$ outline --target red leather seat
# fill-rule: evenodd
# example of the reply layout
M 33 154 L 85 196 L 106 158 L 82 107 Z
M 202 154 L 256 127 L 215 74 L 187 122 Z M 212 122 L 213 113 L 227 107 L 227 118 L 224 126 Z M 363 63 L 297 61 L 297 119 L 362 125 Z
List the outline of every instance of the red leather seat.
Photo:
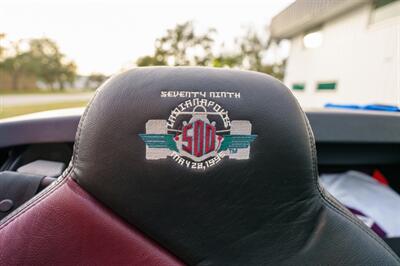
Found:
M 182 262 L 144 235 L 134 227 L 126 223 L 82 189 L 67 173 L 59 181 L 15 213 L 0 226 L 0 265 L 131 265 L 182 265 Z

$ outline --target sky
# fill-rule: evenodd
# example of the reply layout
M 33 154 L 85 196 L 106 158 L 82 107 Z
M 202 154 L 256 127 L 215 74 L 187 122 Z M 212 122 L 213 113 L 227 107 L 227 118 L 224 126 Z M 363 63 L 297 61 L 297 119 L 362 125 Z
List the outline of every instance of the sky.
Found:
M 48 37 L 56 41 L 62 52 L 77 63 L 79 73 L 84 74 L 99 72 L 110 75 L 132 65 L 138 57 L 152 53 L 154 46 L 154 40 L 163 35 L 168 28 L 172 28 L 178 23 L 182 23 L 189 20 L 194 21 L 196 29 L 201 32 L 210 27 L 215 28 L 218 32 L 216 42 L 220 43 L 224 42 L 227 46 L 232 45 L 235 38 L 243 35 L 246 27 L 252 27 L 262 33 L 273 17 L 295 0 L 147 0 L 137 1 L 117 0 L 113 1 L 95 0 L 57 0 L 0 0 L 0 31 L 6 34 L 7 39 L 12 40 L 42 37 Z

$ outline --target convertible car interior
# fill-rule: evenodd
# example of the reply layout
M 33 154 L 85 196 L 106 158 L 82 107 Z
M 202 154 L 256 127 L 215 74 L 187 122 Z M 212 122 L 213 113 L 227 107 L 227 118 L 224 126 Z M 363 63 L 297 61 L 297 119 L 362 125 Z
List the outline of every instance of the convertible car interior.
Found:
M 384 112 L 325 109 L 303 111 L 289 89 L 275 79 L 265 74 L 235 70 L 187 67 L 151 67 L 133 69 L 110 78 L 102 85 L 84 111 L 79 109 L 28 115 L 0 121 L 0 265 L 296 265 L 400 265 L 398 238 L 380 236 L 335 198 L 321 185 L 319 176 L 355 171 L 372 176 L 382 176 L 390 189 L 400 193 L 400 114 Z

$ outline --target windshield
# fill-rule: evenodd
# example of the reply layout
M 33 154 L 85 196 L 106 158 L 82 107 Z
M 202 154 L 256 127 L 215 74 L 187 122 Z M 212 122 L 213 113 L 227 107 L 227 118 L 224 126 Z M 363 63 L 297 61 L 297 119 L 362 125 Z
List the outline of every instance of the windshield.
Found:
M 213 1 L 172 0 L 128 1 L 92 1 L 4 0 L 0 4 L 0 119 L 36 112 L 58 109 L 84 107 L 98 87 L 112 75 L 131 68 L 149 66 L 203 66 L 242 69 L 266 73 L 282 81 L 294 94 L 304 108 L 335 108 L 368 109 L 384 111 L 400 111 L 400 0 L 344 1 L 323 1 L 285 0 L 263 1 L 259 0 Z

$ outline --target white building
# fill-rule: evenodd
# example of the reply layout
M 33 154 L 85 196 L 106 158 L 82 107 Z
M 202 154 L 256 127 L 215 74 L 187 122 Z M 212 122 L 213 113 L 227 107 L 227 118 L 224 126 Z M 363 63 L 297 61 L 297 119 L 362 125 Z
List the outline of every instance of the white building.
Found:
M 286 69 L 284 83 L 291 88 L 303 107 L 320 107 L 327 103 L 348 104 L 370 104 L 374 103 L 396 105 L 400 105 L 400 0 L 298 0 L 272 19 L 271 27 L 271 35 L 273 39 L 279 41 L 285 39 L 290 40 L 291 46 Z

